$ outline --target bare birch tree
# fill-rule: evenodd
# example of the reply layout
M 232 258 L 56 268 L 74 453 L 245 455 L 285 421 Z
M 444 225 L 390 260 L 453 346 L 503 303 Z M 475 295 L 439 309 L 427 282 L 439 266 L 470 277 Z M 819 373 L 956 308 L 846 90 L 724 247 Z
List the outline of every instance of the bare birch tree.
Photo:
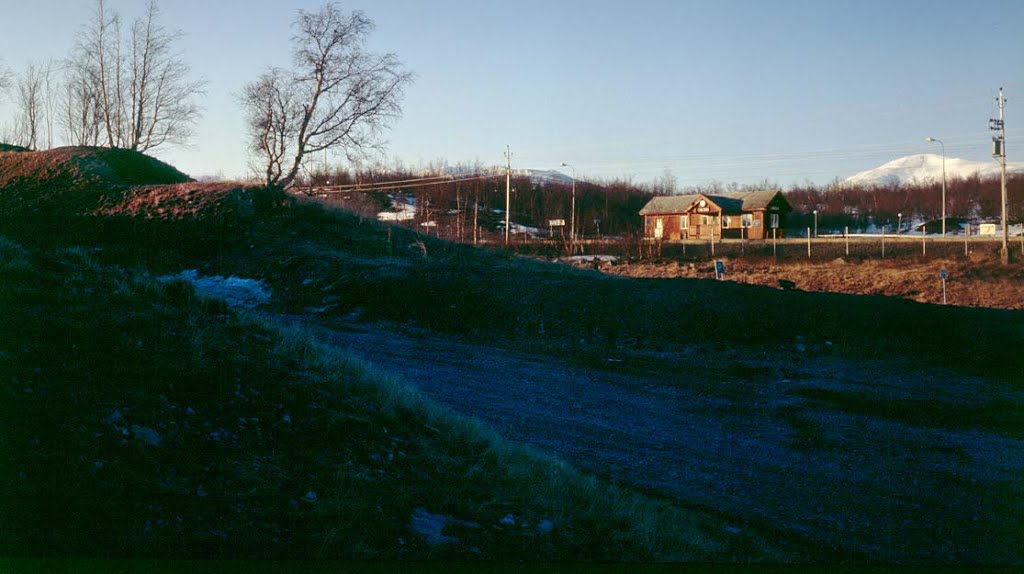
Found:
M 79 61 L 69 61 L 66 66 L 64 79 L 58 104 L 59 120 L 66 142 L 71 145 L 84 146 L 97 146 L 102 140 L 102 129 L 103 123 L 98 91 L 92 80 L 92 74 L 86 63 Z
M 0 60 L 0 101 L 3 101 L 13 82 L 13 73 L 3 64 L 2 60 Z
M 313 13 L 301 9 L 293 25 L 293 69 L 289 71 L 269 70 L 254 82 L 245 86 L 241 99 L 247 116 L 250 146 L 263 165 L 261 169 L 268 185 L 286 187 L 291 186 L 307 156 L 332 150 L 342 152 L 352 161 L 383 147 L 379 137 L 389 122 L 401 114 L 400 104 L 404 87 L 413 79 L 394 54 L 374 54 L 366 51 L 365 42 L 375 25 L 360 11 L 347 13 L 331 2 Z
M 158 22 L 160 11 L 157 0 L 151 0 L 147 5 L 145 16 L 134 21 L 127 42 L 123 42 L 119 15 L 107 8 L 104 0 L 96 0 L 92 18 L 87 26 L 80 32 L 75 52 L 71 58 L 76 71 L 71 84 L 77 85 L 83 78 L 79 72 L 88 71 L 89 90 L 73 88 L 69 93 L 94 96 L 107 146 L 144 151 L 163 145 L 186 145 L 193 135 L 193 127 L 201 113 L 196 100 L 203 92 L 204 81 L 190 79 L 190 67 L 174 46 L 183 33 L 168 30 Z M 75 128 L 82 128 L 81 115 L 76 114 Z M 86 108 L 77 104 L 76 109 L 82 113 Z
M 17 143 L 29 149 L 36 149 L 39 142 L 40 130 L 43 126 L 44 94 L 43 96 L 44 80 L 43 70 L 33 63 L 28 66 L 24 75 L 18 81 L 16 106 L 17 104 Z

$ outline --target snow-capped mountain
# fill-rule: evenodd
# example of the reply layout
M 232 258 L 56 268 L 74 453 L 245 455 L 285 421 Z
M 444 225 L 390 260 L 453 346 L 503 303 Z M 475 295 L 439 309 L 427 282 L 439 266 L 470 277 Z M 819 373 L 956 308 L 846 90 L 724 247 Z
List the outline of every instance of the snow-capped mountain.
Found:
M 524 169 L 520 170 L 513 170 L 513 175 L 524 176 L 528 176 L 533 184 L 537 185 L 544 184 L 561 184 L 570 185 L 573 181 L 572 177 L 557 170 L 547 170 Z
M 942 156 L 937 154 L 917 154 L 896 159 L 881 166 L 858 173 L 846 179 L 841 183 L 851 185 L 891 185 L 901 183 L 926 183 L 942 180 Z M 983 178 L 1000 176 L 1000 167 L 998 161 L 974 161 L 947 157 L 945 163 L 946 179 L 971 177 L 976 174 Z M 1024 173 L 1024 162 L 1007 162 L 1007 173 Z
M 553 169 L 548 170 L 528 169 L 513 169 L 511 174 L 515 177 L 529 177 L 532 183 L 536 185 L 551 184 L 559 184 L 572 185 L 573 179 L 571 176 Z M 460 176 L 476 173 L 468 169 L 455 167 L 457 168 L 447 168 L 445 172 L 449 175 Z M 502 166 L 493 166 L 487 170 L 496 175 L 505 175 L 506 168 Z

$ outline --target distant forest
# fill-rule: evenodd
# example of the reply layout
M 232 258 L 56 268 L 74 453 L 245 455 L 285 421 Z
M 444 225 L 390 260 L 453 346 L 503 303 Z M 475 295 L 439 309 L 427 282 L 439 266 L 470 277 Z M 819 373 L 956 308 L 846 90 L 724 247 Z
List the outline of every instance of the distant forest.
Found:
M 900 220 L 905 230 L 914 221 L 934 220 L 941 218 L 941 182 L 846 187 L 837 181 L 823 186 L 809 183 L 781 190 L 793 208 L 787 224 L 789 228 L 801 229 L 813 225 L 813 211 L 818 210 L 818 230 L 863 230 L 884 226 L 894 230 Z M 652 183 L 638 184 L 628 180 L 592 181 L 576 180 L 576 220 L 582 236 L 634 236 L 642 233 L 642 221 L 637 212 L 654 196 L 662 195 L 781 189 L 779 185 L 766 181 L 751 185 L 713 183 L 701 186 L 676 187 L 671 178 L 662 178 Z M 417 211 L 415 222 L 440 221 L 453 217 L 471 225 L 475 204 L 480 225 L 495 232 L 502 224 L 505 202 L 505 177 L 502 173 L 491 177 L 427 185 L 397 185 L 389 192 L 369 192 L 363 203 L 365 215 L 390 208 L 392 201 L 412 198 Z M 514 223 L 547 230 L 549 220 L 570 220 L 572 185 L 560 182 L 534 181 L 525 176 L 512 176 L 511 219 Z M 1000 179 L 974 177 L 946 179 L 947 218 L 975 222 L 998 222 L 1001 212 Z M 353 172 L 339 168 L 329 173 L 314 172 L 302 183 L 318 187 L 328 181 L 333 185 L 360 184 L 368 189 L 389 182 L 405 181 L 425 177 L 423 173 L 400 169 Z M 1008 217 L 1011 224 L 1024 222 L 1024 174 L 1008 175 Z M 456 173 L 480 173 L 488 170 L 459 169 Z

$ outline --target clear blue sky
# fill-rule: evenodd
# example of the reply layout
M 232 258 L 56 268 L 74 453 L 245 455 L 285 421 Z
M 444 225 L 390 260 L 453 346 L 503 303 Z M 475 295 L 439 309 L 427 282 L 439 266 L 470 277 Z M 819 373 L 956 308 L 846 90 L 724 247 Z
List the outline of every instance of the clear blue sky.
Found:
M 784 186 L 809 180 L 823 184 L 911 153 L 939 153 L 938 145 L 923 142 L 928 135 L 944 139 L 948 156 L 977 160 L 990 158 L 989 118 L 996 116 L 995 97 L 999 86 L 1006 88 L 1009 161 L 1024 160 L 1024 1 L 726 1 L 360 0 L 340 4 L 346 9 L 361 9 L 378 23 L 370 47 L 395 53 L 418 78 L 407 90 L 403 116 L 388 134 L 388 162 L 414 167 L 437 161 L 501 164 L 506 143 L 513 149 L 513 167 L 552 169 L 564 161 L 574 165 L 582 178 L 626 177 L 642 183 L 671 170 L 682 186 L 714 181 L 746 183 L 769 179 Z M 187 34 L 180 45 L 196 76 L 208 80 L 204 114 L 192 149 L 159 149 L 153 154 L 195 176 L 220 173 L 230 177 L 248 173 L 242 116 L 234 96 L 266 66 L 289 64 L 290 24 L 298 8 L 315 9 L 319 3 L 305 0 L 163 0 L 163 23 Z M 17 73 L 29 62 L 66 56 L 78 27 L 88 19 L 93 4 L 88 0 L 3 0 L 0 58 Z M 107 0 L 127 21 L 143 13 L 144 0 Z

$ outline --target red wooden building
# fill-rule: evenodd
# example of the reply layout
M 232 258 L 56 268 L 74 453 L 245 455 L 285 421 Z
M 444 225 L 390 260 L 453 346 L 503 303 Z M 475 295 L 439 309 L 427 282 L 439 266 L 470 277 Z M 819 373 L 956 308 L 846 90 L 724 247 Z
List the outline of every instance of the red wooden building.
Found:
M 640 215 L 644 218 L 645 238 L 666 240 L 738 238 L 763 239 L 772 237 L 772 229 L 777 229 L 777 237 L 782 237 L 786 215 L 792 210 L 781 191 L 764 191 L 666 196 L 655 197 L 640 210 Z

